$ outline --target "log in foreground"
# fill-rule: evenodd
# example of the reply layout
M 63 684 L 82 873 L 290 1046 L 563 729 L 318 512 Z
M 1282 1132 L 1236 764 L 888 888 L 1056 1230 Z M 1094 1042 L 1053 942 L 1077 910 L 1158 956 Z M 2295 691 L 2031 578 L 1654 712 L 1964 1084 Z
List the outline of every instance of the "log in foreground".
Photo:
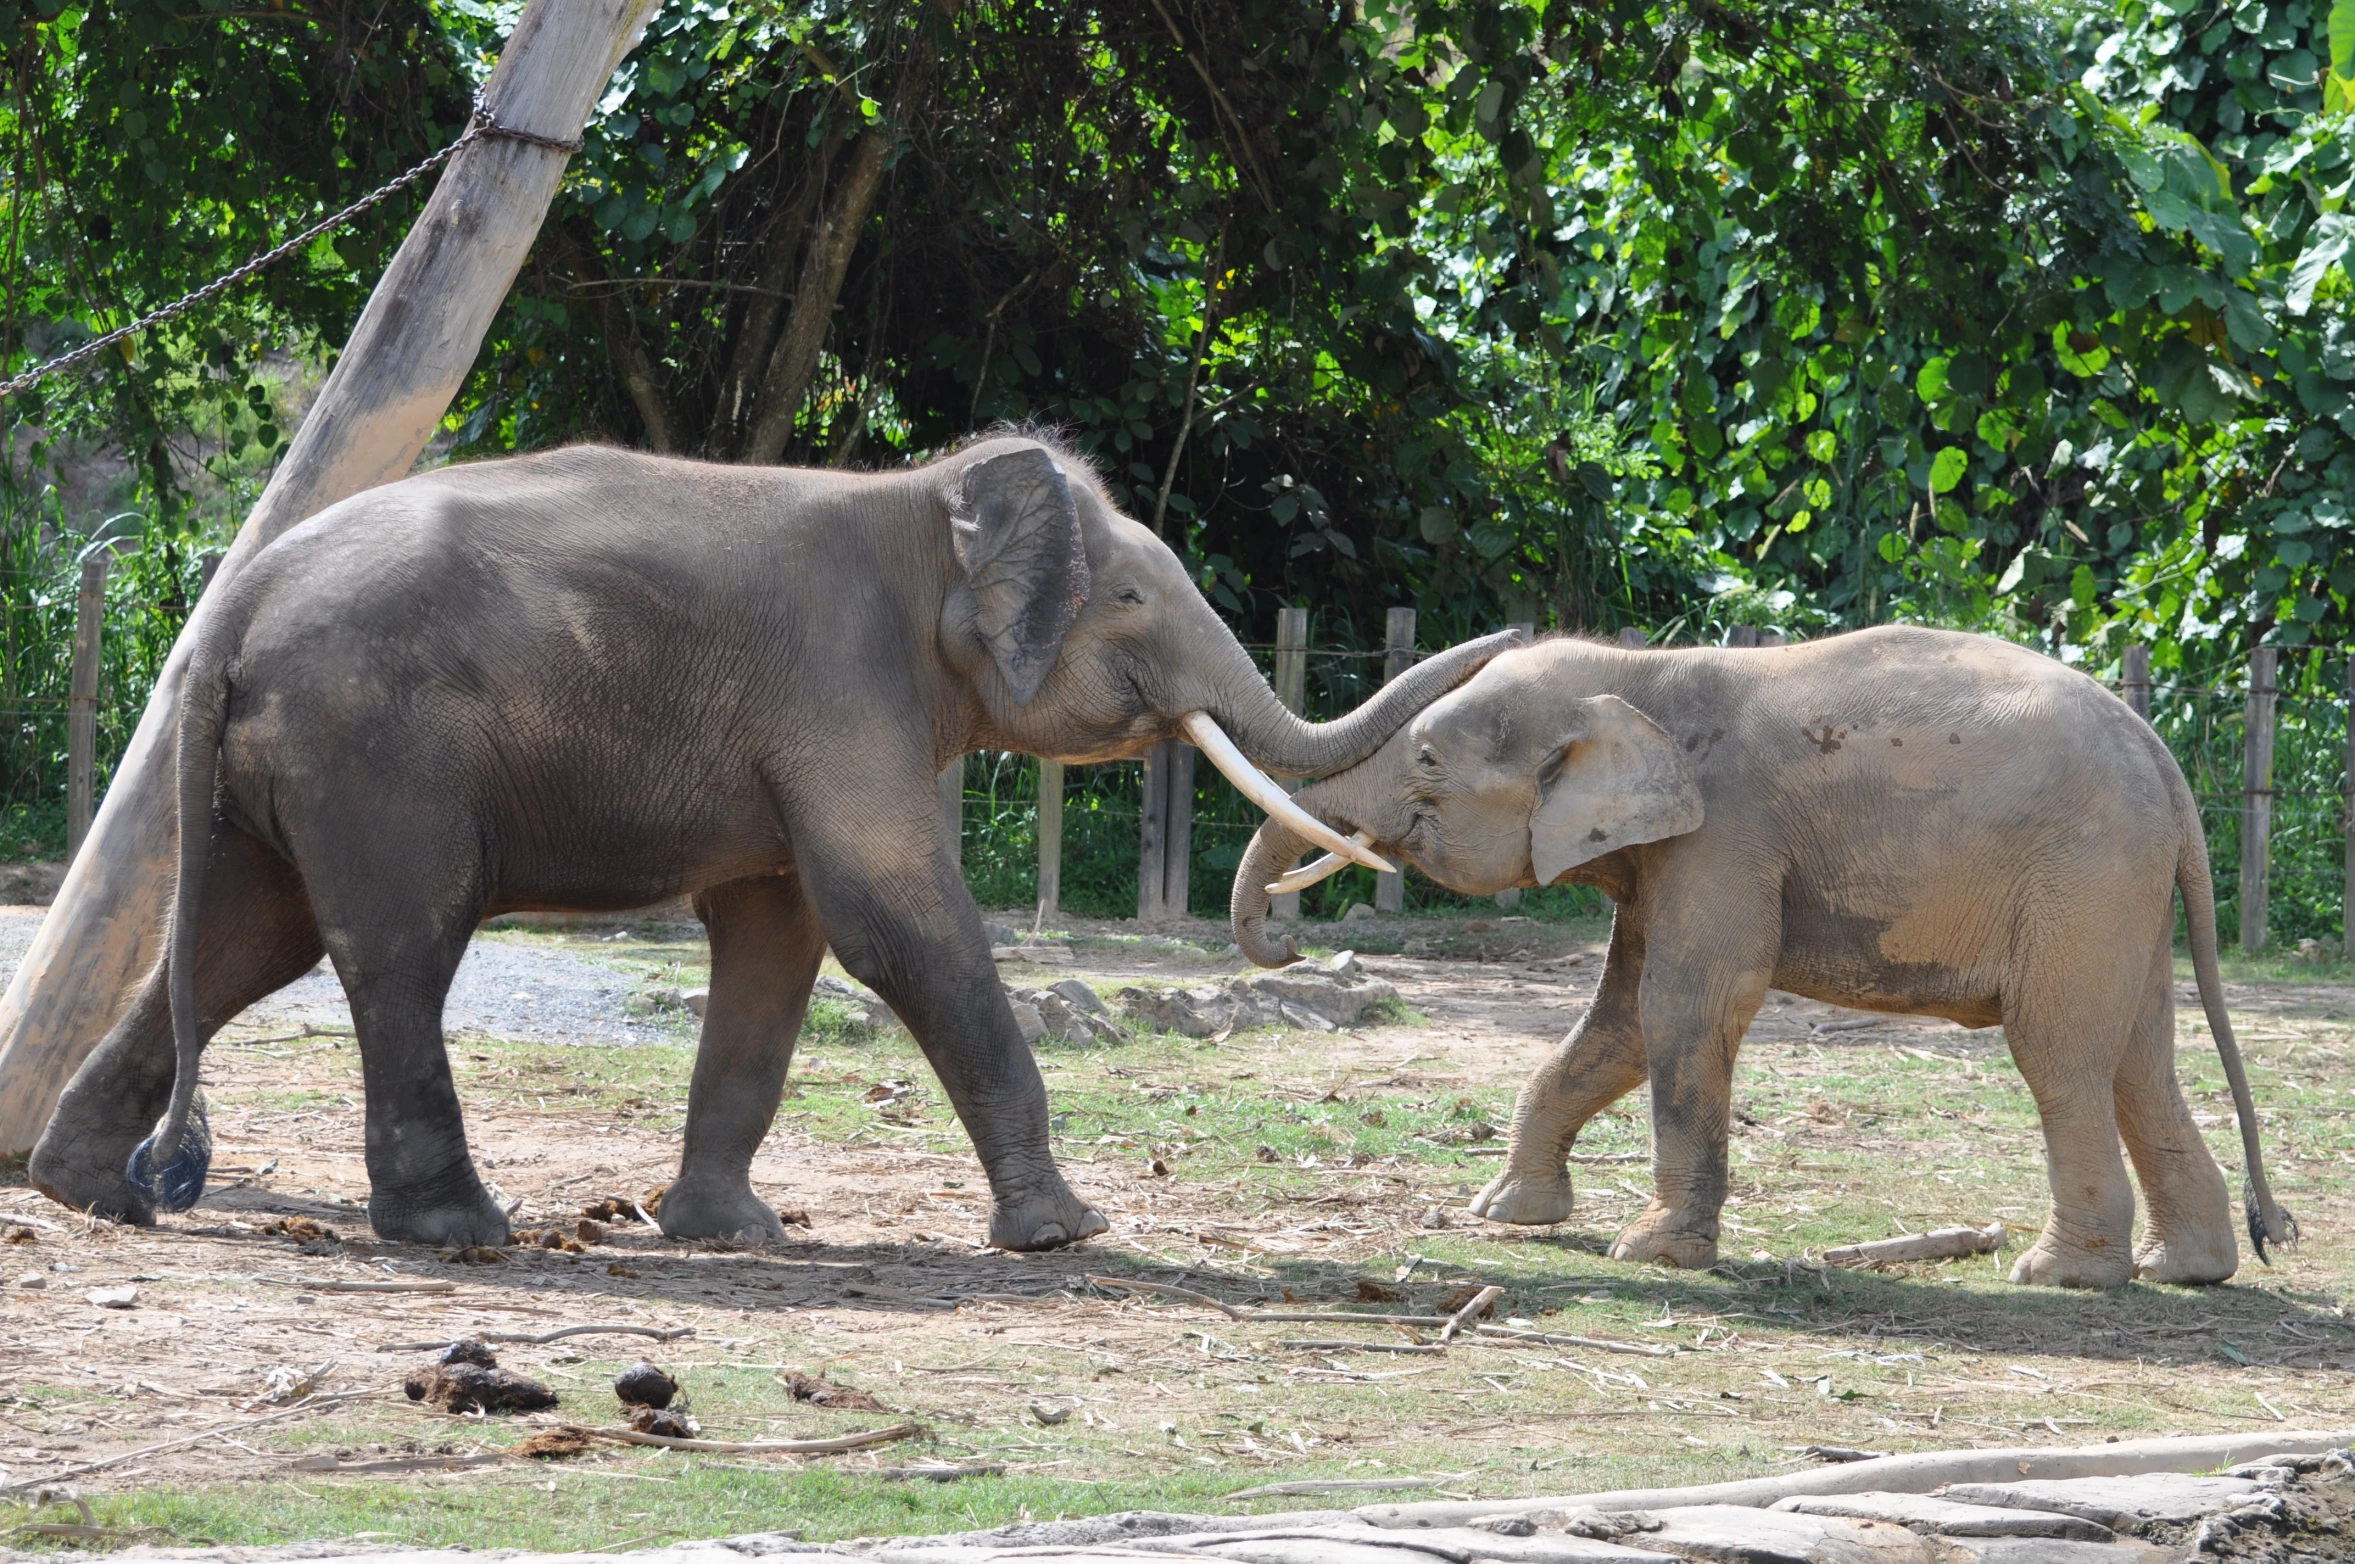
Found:
M 334 369 L 165 664 L 88 835 L 0 1005 L 0 1155 L 23 1155 L 33 1146 L 74 1070 L 109 1030 L 160 951 L 177 843 L 174 756 L 179 697 L 198 624 L 232 577 L 274 538 L 336 501 L 407 475 L 449 406 L 537 233 L 570 159 L 561 151 L 506 137 L 484 137 L 456 155 L 376 288 Z M 484 91 L 499 125 L 561 142 L 573 139 L 660 0 L 531 0 Z
M 1824 1251 L 1825 1264 L 1841 1266 L 1871 1266 L 1923 1260 L 1956 1258 L 1998 1251 L 2004 1246 L 2008 1227 L 2000 1220 L 1983 1229 L 1963 1226 L 1940 1229 L 1922 1234 L 1840 1247 Z

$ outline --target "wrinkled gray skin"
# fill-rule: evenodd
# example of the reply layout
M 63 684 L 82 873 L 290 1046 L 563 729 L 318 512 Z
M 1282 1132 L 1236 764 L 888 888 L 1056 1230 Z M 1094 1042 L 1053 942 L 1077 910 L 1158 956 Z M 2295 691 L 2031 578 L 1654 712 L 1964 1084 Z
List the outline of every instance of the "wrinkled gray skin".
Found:
M 1044 1085 L 1010 1011 L 938 808 L 935 775 L 951 756 L 986 746 L 1087 763 L 1135 754 L 1201 709 L 1267 768 L 1310 775 L 1363 760 L 1410 713 L 1486 659 L 1480 643 L 1431 660 L 1346 719 L 1312 726 L 1286 712 L 1169 549 L 1107 502 L 1083 465 L 1026 438 L 989 438 L 921 469 L 875 475 L 704 465 L 591 447 L 446 469 L 353 497 L 290 531 L 234 578 L 195 651 L 182 720 L 183 862 L 173 948 L 69 1086 L 29 1165 L 35 1186 L 66 1205 L 140 1223 L 154 1219 L 124 1162 L 164 1109 L 175 1076 L 168 980 L 174 966 L 191 981 L 187 1045 L 329 955 L 350 999 L 364 1071 L 371 1224 L 386 1237 L 435 1243 L 504 1242 L 510 1228 L 471 1164 L 439 1024 L 444 993 L 478 923 L 514 909 L 629 909 L 688 892 L 711 937 L 713 970 L 677 1176 L 660 1208 L 671 1236 L 782 1238 L 778 1217 L 750 1189 L 748 1164 L 772 1122 L 815 973 L 828 946 L 908 1022 L 972 1138 L 992 1186 L 991 1241 L 1036 1250 L 1104 1230 L 1051 1161 Z
M 1564 639 L 1507 654 L 1411 719 L 1373 759 L 1297 795 L 1308 812 L 1466 894 L 1564 881 L 1599 886 L 1617 905 L 1608 956 L 1593 1007 L 1519 1095 L 1508 1162 L 1472 1206 L 1495 1221 L 1549 1224 L 1571 1214 L 1567 1154 L 1588 1118 L 1649 1079 L 1655 1149 L 1655 1198 L 1617 1240 L 1614 1255 L 1698 1268 L 1714 1264 L 1726 1184 L 1731 1076 L 1738 1043 L 1770 987 L 1862 1009 L 1947 1017 L 1971 1028 L 2000 1024 L 2042 1116 L 2054 1204 L 2049 1226 L 2013 1268 L 2014 1281 L 2076 1286 L 2222 1282 L 2239 1263 L 2224 1180 L 2188 1113 L 2174 1073 L 2173 892 L 2182 892 L 2200 989 L 2240 1110 L 2253 1198 L 2274 1238 L 2288 1236 L 2264 1186 L 2254 1113 L 2217 986 L 2212 885 L 2194 801 L 2171 755 L 2143 721 L 2091 680 L 2049 659 L 1992 639 L 1919 629 L 1876 629 L 1784 649 L 1635 651 Z M 1300 840 L 1268 821 L 1237 870 L 1235 937 L 1253 959 L 1275 966 L 1292 953 L 1268 931 L 1266 883 L 1302 852 Z M 2151 1208 L 2141 1250 L 2129 1247 L 2135 1199 L 2118 1149 L 2122 1135 Z

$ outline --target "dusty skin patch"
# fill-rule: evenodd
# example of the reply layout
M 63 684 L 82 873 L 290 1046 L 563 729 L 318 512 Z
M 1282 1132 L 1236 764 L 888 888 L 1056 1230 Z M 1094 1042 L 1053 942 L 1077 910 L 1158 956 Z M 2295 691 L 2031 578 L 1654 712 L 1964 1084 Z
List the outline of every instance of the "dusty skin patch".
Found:
M 1309 929 L 1398 953 L 1366 957 L 1412 1014 L 1358 1033 L 1248 1032 L 1214 1043 L 1149 1033 L 1112 1046 L 1043 1048 L 1063 1165 L 1115 1230 L 1075 1251 L 1020 1257 L 980 1249 L 987 1199 L 968 1145 L 907 1038 L 864 1033 L 822 1007 L 796 1059 L 794 1092 L 754 1167 L 763 1197 L 811 1215 L 792 1243 L 756 1253 L 673 1243 L 613 1208 L 581 1251 L 517 1247 L 485 1265 L 370 1239 L 364 1218 L 357 1057 L 350 1038 L 248 1016 L 207 1055 L 217 1179 L 203 1206 L 148 1232 L 83 1221 L 20 1186 L 0 1187 L 0 1225 L 33 1235 L 0 1248 L 0 1481 L 69 1478 L 122 1540 L 348 1538 L 417 1544 L 613 1548 L 672 1537 L 784 1527 L 813 1537 L 928 1530 L 1132 1507 L 1218 1508 L 1225 1493 L 1290 1477 L 1389 1478 L 1488 1497 L 1760 1474 L 1818 1444 L 1887 1451 L 2274 1426 L 2355 1427 L 2355 1327 L 2346 1320 L 2355 990 L 2318 980 L 2234 987 L 2280 1193 L 2305 1223 L 2304 1247 L 2222 1289 L 2068 1294 L 2009 1287 L 2000 1276 L 2047 1208 L 2033 1108 L 1995 1033 L 1866 1016 L 1774 995 L 1743 1051 L 1723 1266 L 1697 1276 L 1611 1262 L 1600 1253 L 1650 1191 L 1640 1093 L 1588 1129 L 1572 1221 L 1544 1230 L 1485 1225 L 1461 1209 L 1494 1169 L 1514 1090 L 1592 995 L 1602 930 L 1488 920 Z M 528 1228 L 576 1234 L 583 1208 L 612 1195 L 641 1199 L 673 1174 L 691 1051 L 674 1028 L 647 1042 L 571 1046 L 460 1033 L 451 1048 L 477 1158 Z M 812 1438 L 918 1420 L 923 1440 L 804 1460 L 597 1445 L 569 1461 L 457 1464 L 567 1423 L 623 1427 L 614 1375 L 643 1358 L 676 1375 L 706 1439 Z M 1256 1321 L 1091 1284 L 1089 1276 L 1155 1280 L 1236 1303 L 1428 1312 L 1480 1283 L 1504 1286 L 1497 1321 L 1678 1352 L 1658 1358 L 1484 1337 L 1437 1354 L 1287 1346 L 1300 1341 L 1429 1346 L 1430 1329 Z M 400 1382 L 430 1355 L 380 1347 L 609 1323 L 694 1328 L 694 1336 L 497 1344 L 500 1361 L 562 1396 L 551 1412 L 454 1418 L 405 1399 Z M 1194 982 L 1239 970 L 1214 924 L 1146 936 L 1119 924 L 1076 929 L 1069 964 L 1005 966 L 1010 982 Z M 573 930 L 489 937 L 594 963 L 638 994 L 702 981 L 693 930 Z M 1811 1264 L 1831 1245 L 1999 1217 L 2018 1228 L 2010 1255 L 1868 1275 Z M 2195 1008 L 2185 1010 L 2181 1068 L 2213 1150 L 2237 1168 L 2229 1100 Z M 794 1372 L 867 1393 L 883 1411 L 835 1411 L 792 1396 Z M 938 1460 L 1005 1470 L 951 1484 L 893 1482 L 884 1473 Z M 208 1437 L 77 1478 L 80 1465 L 202 1432 Z M 447 1283 L 448 1292 L 332 1291 L 392 1281 Z M 88 1293 L 130 1283 L 136 1307 L 98 1308 Z

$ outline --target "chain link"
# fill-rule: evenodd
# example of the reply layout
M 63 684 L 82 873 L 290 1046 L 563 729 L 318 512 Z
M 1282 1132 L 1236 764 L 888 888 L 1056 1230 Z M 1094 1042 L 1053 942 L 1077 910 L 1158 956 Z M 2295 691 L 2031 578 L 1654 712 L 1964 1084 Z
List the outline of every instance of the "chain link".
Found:
M 501 125 L 493 118 L 482 91 L 476 91 L 468 127 L 456 140 L 336 213 L 185 296 L 126 325 L 103 334 L 0 385 L 0 399 L 5 399 L 150 327 L 177 316 L 232 287 L 300 249 L 318 237 L 339 228 L 430 173 L 473 142 L 486 138 L 504 138 L 575 156 L 583 147 L 582 139 L 562 140 Z

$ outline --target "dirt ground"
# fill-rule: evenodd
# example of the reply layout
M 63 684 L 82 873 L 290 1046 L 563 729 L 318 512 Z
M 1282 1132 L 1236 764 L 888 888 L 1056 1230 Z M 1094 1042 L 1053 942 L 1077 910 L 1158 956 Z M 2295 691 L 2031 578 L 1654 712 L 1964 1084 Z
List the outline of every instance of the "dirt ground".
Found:
M 1601 1253 L 1649 1190 L 1641 1094 L 1596 1122 L 1580 1145 L 1579 1212 L 1558 1229 L 1499 1228 L 1462 1210 L 1493 1167 L 1515 1087 L 1591 997 L 1605 930 L 1501 919 L 1338 928 L 1402 994 L 1405 1018 L 1356 1032 L 1247 1031 L 1215 1043 L 1141 1031 L 1125 1044 L 1043 1046 L 1063 1166 L 1114 1229 L 1074 1251 L 1018 1257 L 981 1248 L 987 1197 L 968 1146 L 908 1039 L 814 1018 L 783 1115 L 755 1163 L 756 1188 L 809 1223 L 777 1250 L 671 1243 L 627 1216 L 577 1253 L 517 1246 L 484 1263 L 372 1239 L 365 1224 L 357 1057 L 330 980 L 308 979 L 232 1025 L 207 1055 L 215 1181 L 199 1208 L 145 1232 L 81 1219 L 17 1183 L 0 1187 L 0 1485 L 66 1484 L 94 1505 L 94 1541 L 331 1538 L 611 1548 L 668 1536 L 786 1528 L 818 1536 L 948 1527 L 1123 1507 L 1202 1508 L 1255 1485 L 1305 1479 L 1496 1496 L 1759 1473 L 1826 1445 L 1883 1451 L 2267 1426 L 2355 1427 L 2355 1323 L 2346 1319 L 2355 988 L 2285 981 L 2234 985 L 2279 1187 L 2307 1240 L 2222 1289 L 2066 1294 L 2009 1287 L 2006 1256 L 1861 1274 L 1817 1265 L 1829 1245 L 2000 1218 L 2028 1242 L 2046 1211 L 2034 1111 L 1996 1033 L 1864 1015 L 1775 995 L 1745 1045 L 1723 1265 L 1700 1275 L 1621 1265 Z M 667 995 L 702 978 L 691 927 L 488 934 L 452 1007 L 452 1051 L 478 1162 L 527 1227 L 574 1233 L 584 1205 L 656 1189 L 675 1168 L 692 1029 Z M 612 1373 L 644 1354 L 681 1378 L 706 1438 L 750 1442 L 921 1423 L 923 1437 L 810 1460 L 600 1445 L 571 1462 L 495 1461 L 503 1447 L 560 1421 L 620 1429 Z M 432 1342 L 613 1324 L 693 1331 L 671 1342 L 596 1335 L 501 1348 L 501 1360 L 558 1391 L 555 1411 L 456 1418 L 410 1402 L 398 1387 Z M 1080 976 L 1110 997 L 1127 985 L 1200 981 L 1241 970 L 1214 924 L 1150 933 L 1111 923 L 1068 929 L 1068 962 L 1004 968 L 1016 983 Z M 1429 1327 L 1254 1320 L 1089 1279 L 1148 1280 L 1246 1306 L 1438 1313 L 1489 1282 L 1506 1288 L 1491 1321 L 1582 1341 L 1486 1336 L 1439 1351 Z M 2229 1100 L 2194 1006 L 2182 1022 L 2183 1074 L 2216 1153 L 2238 1167 Z M 875 1410 L 830 1409 L 792 1396 L 795 1371 L 869 1393 Z M 0 908 L 0 958 L 15 959 L 38 912 Z M 1369 1490 L 1236 1501 L 1275 1509 L 1384 1496 Z M 897 1480 L 946 1462 L 962 1482 Z

